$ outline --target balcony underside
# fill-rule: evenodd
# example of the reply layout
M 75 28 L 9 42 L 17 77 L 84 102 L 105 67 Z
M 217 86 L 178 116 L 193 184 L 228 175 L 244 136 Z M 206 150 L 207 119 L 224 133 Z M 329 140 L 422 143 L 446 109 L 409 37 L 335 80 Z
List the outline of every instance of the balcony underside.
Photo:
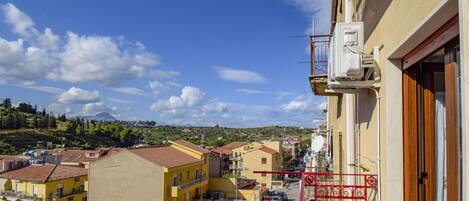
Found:
M 327 75 L 325 74 L 321 75 L 319 75 L 309 76 L 310 83 L 314 94 L 320 96 L 337 96 L 340 94 L 338 93 L 334 93 L 326 92 L 327 86 Z

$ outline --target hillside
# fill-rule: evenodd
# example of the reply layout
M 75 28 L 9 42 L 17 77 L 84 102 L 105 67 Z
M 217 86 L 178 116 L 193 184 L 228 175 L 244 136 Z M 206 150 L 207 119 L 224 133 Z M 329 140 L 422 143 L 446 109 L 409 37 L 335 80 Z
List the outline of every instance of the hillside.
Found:
M 309 139 L 312 129 L 303 129 L 295 127 L 284 127 L 274 126 L 258 128 L 226 128 L 217 126 L 211 127 L 190 127 L 168 126 L 163 125 L 157 126 L 155 122 L 151 121 L 104 121 L 90 120 L 83 118 L 68 118 L 63 115 L 55 115 L 47 113 L 45 110 L 38 112 L 36 108 L 29 103 L 14 107 L 4 101 L 0 106 L 0 154 L 17 154 L 29 149 L 41 146 L 55 147 L 64 145 L 67 146 L 82 147 L 86 149 L 91 149 L 97 147 L 128 147 L 137 144 L 160 145 L 169 140 L 184 139 L 197 144 L 203 144 L 207 146 L 220 146 L 235 141 L 251 141 L 263 139 L 280 139 L 287 136 L 294 135 L 303 136 L 305 140 Z

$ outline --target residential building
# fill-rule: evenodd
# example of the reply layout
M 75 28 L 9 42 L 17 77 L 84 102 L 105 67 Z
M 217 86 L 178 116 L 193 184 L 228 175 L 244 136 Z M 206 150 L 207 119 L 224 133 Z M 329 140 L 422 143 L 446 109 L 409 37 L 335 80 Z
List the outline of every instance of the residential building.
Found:
M 152 201 L 156 200 L 167 201 L 184 201 L 201 198 L 206 192 L 208 188 L 208 163 L 206 159 L 207 150 L 200 148 L 186 142 L 178 141 L 166 146 L 160 147 L 152 147 L 124 150 L 91 163 L 89 171 L 89 199 L 103 201 L 129 201 L 133 200 L 146 201 Z
M 230 168 L 231 172 L 234 177 L 256 180 L 259 186 L 265 187 L 273 189 L 283 185 L 281 181 L 274 175 L 258 174 L 254 174 L 253 171 L 263 170 L 266 171 L 277 171 L 283 169 L 283 156 L 282 141 L 260 141 L 258 142 L 233 142 L 222 147 L 225 150 L 230 150 L 232 154 L 230 158 L 231 163 Z
M 212 153 L 210 157 L 209 168 L 209 174 L 210 178 L 213 178 L 222 177 L 230 174 L 230 170 L 229 168 L 231 163 L 230 158 L 232 154 L 232 153 L 231 149 L 227 149 L 220 147 L 209 149 Z
M 0 174 L 1 196 L 5 200 L 15 201 L 20 200 L 36 200 L 71 201 L 87 201 L 87 196 L 84 190 L 84 184 L 87 179 L 87 171 L 83 168 L 58 165 L 44 164 L 42 165 L 33 165 Z
M 376 195 L 376 200 L 402 201 L 434 200 L 439 201 L 456 201 L 469 199 L 468 183 L 469 175 L 465 170 L 469 169 L 469 141 L 467 137 L 469 121 L 468 93 L 469 69 L 469 0 L 392 0 L 380 1 L 332 0 L 332 31 L 342 23 L 363 22 L 363 50 L 359 53 L 362 58 L 372 58 L 371 68 L 366 69 L 367 75 L 353 83 L 346 80 L 339 81 L 348 84 L 347 88 L 339 89 L 330 76 L 335 72 L 318 73 L 329 65 L 320 64 L 329 51 L 322 51 L 319 45 L 327 35 L 313 35 L 311 47 L 313 51 L 310 80 L 315 95 L 327 96 L 327 129 L 331 138 L 330 145 L 334 173 L 370 173 L 377 174 L 378 193 Z M 334 55 L 328 55 L 330 69 L 337 68 L 337 63 L 330 62 Z M 347 183 L 358 183 L 350 179 Z M 373 83 L 369 85 L 363 81 L 369 81 Z
M 0 173 L 2 173 L 13 170 L 21 168 L 29 165 L 29 158 L 27 157 L 21 156 L 1 155 L 0 156 Z
M 296 160 L 300 160 L 301 146 L 301 136 L 290 136 L 288 137 L 282 141 L 282 147 L 284 151 L 287 155 L 285 155 L 285 158 L 288 158 L 286 157 Z

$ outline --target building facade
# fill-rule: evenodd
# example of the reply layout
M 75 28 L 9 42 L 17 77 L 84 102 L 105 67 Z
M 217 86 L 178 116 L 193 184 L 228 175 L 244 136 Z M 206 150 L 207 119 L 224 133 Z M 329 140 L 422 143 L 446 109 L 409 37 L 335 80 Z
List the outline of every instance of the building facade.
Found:
M 0 175 L 0 182 L 2 185 L 1 197 L 5 200 L 15 201 L 20 200 L 44 201 L 48 200 L 59 201 L 87 201 L 87 194 L 84 187 L 85 183 L 87 180 L 87 172 L 84 168 L 44 164 L 46 165 L 33 165 L 4 173 Z
M 378 175 L 379 191 L 376 195 L 377 200 L 408 201 L 426 200 L 449 201 L 468 200 L 468 158 L 467 151 L 469 143 L 467 136 L 467 130 L 469 109 L 467 103 L 469 73 L 469 46 L 468 37 L 469 33 L 468 0 L 402 0 L 376 1 L 332 0 L 332 29 L 340 22 L 363 22 L 364 53 L 372 56 L 377 69 L 379 84 L 369 88 L 353 88 L 345 92 L 330 90 L 320 83 L 328 83 L 319 75 L 309 76 L 315 94 L 327 96 L 328 108 L 328 131 L 332 137 L 331 146 L 333 162 L 333 173 L 374 173 Z M 313 69 L 320 66 L 313 62 Z
M 124 150 L 91 163 L 89 171 L 89 200 L 109 201 L 128 200 L 153 201 L 155 200 L 170 201 L 185 201 L 202 198 L 208 189 L 208 160 L 205 160 L 205 155 L 209 150 L 196 148 L 195 145 L 180 141 L 178 142 L 173 142 L 169 145 L 161 147 L 138 148 L 136 149 Z M 203 152 L 200 156 L 196 155 Z

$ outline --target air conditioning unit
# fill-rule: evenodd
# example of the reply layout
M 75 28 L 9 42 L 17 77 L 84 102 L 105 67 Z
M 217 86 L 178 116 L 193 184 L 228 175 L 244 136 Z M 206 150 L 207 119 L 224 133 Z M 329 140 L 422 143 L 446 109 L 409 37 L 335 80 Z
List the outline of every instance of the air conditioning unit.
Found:
M 358 88 L 373 86 L 377 81 L 374 77 L 375 73 L 374 72 L 375 68 L 373 56 L 368 54 L 363 53 L 364 37 L 363 22 L 352 22 L 350 23 L 337 23 L 330 41 L 328 68 L 328 82 L 327 87 L 329 92 L 341 92 L 334 89 L 341 89 L 349 91 Z

